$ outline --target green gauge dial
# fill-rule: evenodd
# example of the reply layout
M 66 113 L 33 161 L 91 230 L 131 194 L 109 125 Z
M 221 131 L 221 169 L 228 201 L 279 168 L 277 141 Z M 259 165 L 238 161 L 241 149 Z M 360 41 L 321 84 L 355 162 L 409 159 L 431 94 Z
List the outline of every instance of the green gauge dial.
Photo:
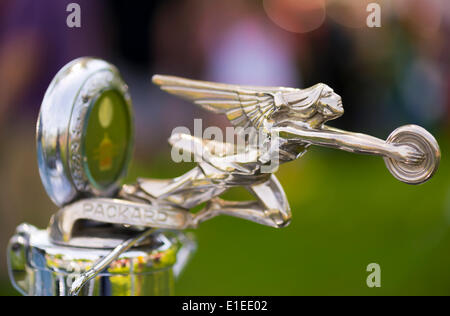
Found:
M 83 139 L 83 159 L 89 180 L 93 185 L 100 189 L 105 188 L 117 181 L 127 167 L 128 157 L 132 141 L 132 130 L 131 114 L 127 103 L 122 95 L 117 90 L 109 90 L 104 92 L 97 98 L 88 115 L 87 125 L 84 132 Z

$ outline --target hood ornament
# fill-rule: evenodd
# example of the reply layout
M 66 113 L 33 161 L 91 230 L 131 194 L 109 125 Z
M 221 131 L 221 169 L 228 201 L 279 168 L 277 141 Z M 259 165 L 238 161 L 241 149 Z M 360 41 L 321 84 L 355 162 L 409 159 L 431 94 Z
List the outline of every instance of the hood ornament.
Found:
M 411 184 L 424 183 L 436 172 L 440 158 L 440 149 L 434 137 L 424 129 L 415 125 L 406 125 L 395 130 L 386 141 L 367 135 L 331 128 L 325 124 L 344 113 L 341 98 L 329 87 L 322 83 L 306 89 L 242 86 L 199 81 L 170 76 L 155 75 L 152 81 L 165 91 L 191 101 L 206 110 L 225 115 L 236 129 L 239 145 L 175 133 L 168 140 L 175 149 L 196 157 L 197 167 L 174 179 L 138 179 L 135 184 L 122 184 L 133 150 L 133 113 L 128 89 L 115 67 L 104 61 L 90 58 L 82 58 L 69 63 L 58 73 L 49 87 L 42 104 L 37 127 L 38 164 L 42 181 L 49 196 L 60 209 L 52 218 L 46 232 L 25 223 L 19 226 L 8 247 L 9 274 L 14 285 L 24 295 L 155 295 L 173 293 L 172 275 L 178 275 L 197 246 L 192 238 L 182 231 L 219 215 L 230 215 L 275 228 L 287 226 L 291 219 L 290 207 L 282 186 L 273 173 L 280 164 L 295 160 L 303 155 L 310 146 L 325 146 L 358 153 L 382 156 L 388 169 L 398 180 Z M 251 201 L 226 201 L 219 196 L 236 186 L 245 188 L 256 198 Z M 189 210 L 205 203 L 204 209 L 194 213 Z

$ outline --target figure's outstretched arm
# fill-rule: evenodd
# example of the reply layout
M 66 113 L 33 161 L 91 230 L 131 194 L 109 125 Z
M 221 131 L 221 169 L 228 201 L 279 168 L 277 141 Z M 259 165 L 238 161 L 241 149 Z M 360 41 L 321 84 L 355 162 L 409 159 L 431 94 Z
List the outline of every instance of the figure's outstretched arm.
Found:
M 326 126 L 320 129 L 309 129 L 293 124 L 283 126 L 279 126 L 275 128 L 281 138 L 298 138 L 305 142 L 310 144 L 336 148 L 351 152 L 376 155 L 387 157 L 400 161 L 413 164 L 418 163 L 424 158 L 423 154 L 417 151 L 414 147 L 404 144 L 391 144 L 381 139 L 371 136 L 359 133 L 350 132 Z

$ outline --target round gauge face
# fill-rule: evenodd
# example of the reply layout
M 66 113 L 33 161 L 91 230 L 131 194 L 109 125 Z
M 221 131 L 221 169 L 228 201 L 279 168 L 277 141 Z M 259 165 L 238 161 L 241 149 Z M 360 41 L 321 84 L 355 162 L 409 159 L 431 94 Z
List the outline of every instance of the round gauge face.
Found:
M 106 90 L 96 99 L 88 114 L 87 125 L 84 130 L 82 148 L 84 165 L 89 182 L 99 189 L 106 188 L 117 181 L 123 174 L 127 166 L 128 158 L 132 144 L 132 120 L 130 111 L 127 103 L 121 93 L 115 90 Z

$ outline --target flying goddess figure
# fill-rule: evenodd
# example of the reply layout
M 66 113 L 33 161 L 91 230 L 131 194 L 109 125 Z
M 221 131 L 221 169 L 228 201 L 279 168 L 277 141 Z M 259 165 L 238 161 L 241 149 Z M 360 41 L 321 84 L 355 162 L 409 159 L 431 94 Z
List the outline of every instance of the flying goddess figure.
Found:
M 188 210 L 206 201 L 206 207 L 195 215 L 194 226 L 212 217 L 223 214 L 244 218 L 272 227 L 284 227 L 290 222 L 291 214 L 286 196 L 276 177 L 271 172 L 264 172 L 263 168 L 269 164 L 275 153 L 280 164 L 300 158 L 311 145 L 330 147 L 356 153 L 376 155 L 383 157 L 390 172 L 399 180 L 411 184 L 417 184 L 427 181 L 436 171 L 440 158 L 440 149 L 434 137 L 424 129 L 415 125 L 408 125 L 398 128 L 385 140 L 359 133 L 348 132 L 327 126 L 326 123 L 343 115 L 344 111 L 341 97 L 325 84 L 320 83 L 306 89 L 242 86 L 193 80 L 172 76 L 154 75 L 153 82 L 167 92 L 188 100 L 209 111 L 226 115 L 233 126 L 242 130 L 253 128 L 268 138 L 266 143 L 270 143 L 271 135 L 277 135 L 276 149 L 270 146 L 264 149 L 254 147 L 246 150 L 247 155 L 241 155 L 232 144 L 198 138 L 187 134 L 173 134 L 169 140 L 170 144 L 174 147 L 188 152 L 199 158 L 198 166 L 180 177 L 167 180 L 139 179 L 135 190 L 128 189 L 131 195 L 143 192 L 154 203 L 169 203 Z M 228 189 L 237 186 L 244 186 L 256 197 L 256 201 L 227 201 L 218 197 Z

